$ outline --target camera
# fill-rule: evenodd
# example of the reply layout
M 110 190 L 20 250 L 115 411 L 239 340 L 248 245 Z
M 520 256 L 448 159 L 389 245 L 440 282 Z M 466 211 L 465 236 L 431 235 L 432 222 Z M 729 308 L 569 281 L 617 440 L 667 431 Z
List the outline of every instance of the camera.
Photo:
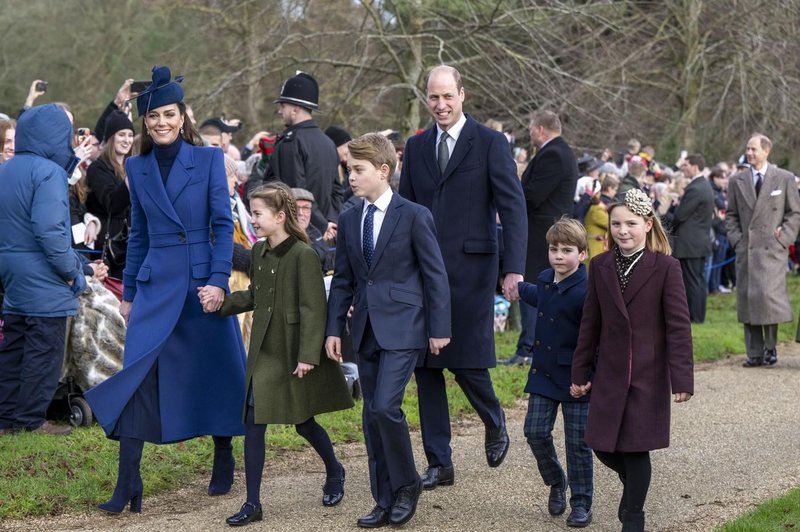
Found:
M 136 93 L 140 93 L 144 91 L 151 83 L 151 81 L 146 80 L 144 81 L 133 81 L 130 86 L 130 91 Z
M 48 82 L 44 81 L 38 81 L 35 86 L 35 90 L 38 92 L 47 92 Z

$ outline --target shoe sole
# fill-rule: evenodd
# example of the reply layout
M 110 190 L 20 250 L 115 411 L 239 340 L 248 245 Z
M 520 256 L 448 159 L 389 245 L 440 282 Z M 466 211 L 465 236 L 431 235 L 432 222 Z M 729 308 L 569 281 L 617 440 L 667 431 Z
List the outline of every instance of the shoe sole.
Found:
M 423 491 L 431 491 L 435 489 L 440 486 L 445 487 L 453 486 L 454 484 L 454 479 L 450 479 L 452 480 L 441 481 L 429 486 L 425 486 L 423 483 Z

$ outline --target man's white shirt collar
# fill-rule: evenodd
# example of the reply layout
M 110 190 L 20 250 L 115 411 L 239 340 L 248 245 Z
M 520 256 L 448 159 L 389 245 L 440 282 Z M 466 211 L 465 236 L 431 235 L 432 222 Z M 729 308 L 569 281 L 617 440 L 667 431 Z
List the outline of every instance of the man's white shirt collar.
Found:
M 466 116 L 463 112 L 458 121 L 454 124 L 447 130 L 447 134 L 456 142 L 466 122 Z M 443 131 L 437 123 L 437 145 L 439 141 L 443 132 Z
M 373 203 L 379 211 L 385 212 L 390 204 L 393 193 L 391 188 L 390 187 Z M 370 204 L 369 202 L 365 200 L 363 209 L 361 213 L 366 213 L 367 209 Z

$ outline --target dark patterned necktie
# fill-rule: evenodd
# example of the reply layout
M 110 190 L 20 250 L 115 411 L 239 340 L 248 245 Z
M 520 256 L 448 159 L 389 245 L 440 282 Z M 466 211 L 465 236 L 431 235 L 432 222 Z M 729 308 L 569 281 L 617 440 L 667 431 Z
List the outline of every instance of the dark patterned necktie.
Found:
M 440 172 L 440 175 L 444 175 L 447 165 L 449 161 L 449 149 L 447 143 L 447 139 L 449 136 L 447 132 L 443 132 L 440 138 L 437 155 L 438 157 L 438 164 Z
M 374 214 L 377 208 L 374 204 L 370 204 L 367 209 L 367 212 L 363 224 L 362 247 L 364 258 L 368 266 L 371 267 L 371 263 L 374 251 L 373 235 L 374 227 Z
M 761 173 L 758 171 L 756 175 L 755 190 L 757 198 L 759 194 L 762 187 L 763 181 L 763 177 Z

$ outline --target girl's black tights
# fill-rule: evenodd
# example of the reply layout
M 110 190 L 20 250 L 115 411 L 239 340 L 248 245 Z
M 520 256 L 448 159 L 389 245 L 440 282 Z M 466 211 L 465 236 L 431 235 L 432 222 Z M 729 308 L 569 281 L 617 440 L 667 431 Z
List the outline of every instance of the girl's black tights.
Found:
M 595 454 L 602 463 L 616 472 L 623 484 L 623 490 L 624 508 L 629 512 L 635 513 L 643 511 L 644 506 L 651 479 L 651 464 L 649 452 L 616 452 L 612 453 L 594 450 Z
M 260 505 L 260 489 L 265 458 L 266 445 L 265 440 L 267 425 L 254 423 L 254 407 L 248 407 L 245 425 L 244 455 L 247 496 L 247 501 L 256 505 Z M 341 469 L 327 432 L 312 417 L 302 423 L 295 425 L 296 432 L 309 442 L 322 459 L 325 465 L 327 477 L 340 476 Z

